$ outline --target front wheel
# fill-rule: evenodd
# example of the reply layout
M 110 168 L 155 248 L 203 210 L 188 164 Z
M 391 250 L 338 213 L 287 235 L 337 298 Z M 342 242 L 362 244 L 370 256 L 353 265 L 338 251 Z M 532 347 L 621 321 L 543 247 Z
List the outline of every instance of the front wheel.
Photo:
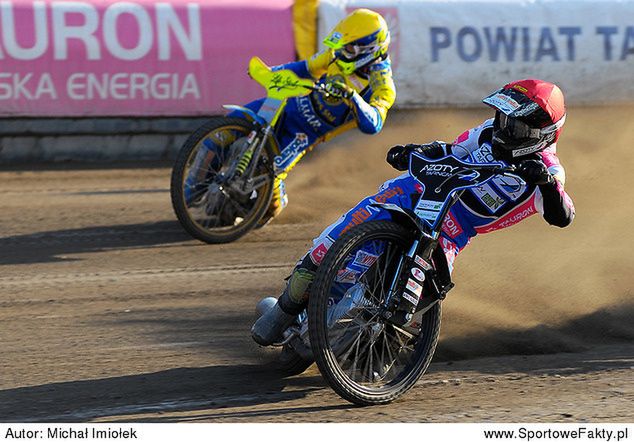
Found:
M 423 315 L 417 332 L 397 326 L 385 319 L 381 313 L 385 298 L 397 270 L 399 260 L 407 252 L 413 241 L 412 232 L 391 221 L 375 221 L 357 226 L 341 237 L 332 245 L 321 264 L 312 287 L 309 299 L 309 335 L 314 357 L 321 373 L 335 392 L 348 401 L 361 405 L 384 404 L 393 401 L 415 385 L 430 363 L 438 340 L 441 318 L 440 304 L 436 303 Z
M 272 160 L 269 149 L 264 148 L 250 176 L 238 177 L 234 176 L 235 166 L 241 161 L 249 140 L 248 136 L 255 128 L 247 121 L 239 118 L 217 117 L 211 119 L 191 135 L 185 142 L 178 154 L 172 171 L 170 191 L 173 209 L 182 227 L 193 237 L 208 243 L 224 243 L 234 241 L 252 229 L 263 216 L 271 201 L 273 186 Z

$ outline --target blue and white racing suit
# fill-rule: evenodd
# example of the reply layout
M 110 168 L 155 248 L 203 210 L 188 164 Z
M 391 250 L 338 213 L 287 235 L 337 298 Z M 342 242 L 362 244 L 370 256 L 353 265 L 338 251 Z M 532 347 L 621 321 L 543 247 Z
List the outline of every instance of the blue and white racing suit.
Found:
M 518 177 L 498 176 L 479 187 L 466 190 L 457 203 L 453 205 L 443 223 L 440 242 L 452 272 L 456 255 L 469 244 L 471 239 L 479 233 L 486 233 L 509 227 L 539 212 L 549 224 L 564 227 L 571 223 L 575 214 L 573 202 L 564 190 L 565 173 L 556 154 L 556 144 L 536 154 L 535 158 L 544 162 L 555 179 L 553 183 L 539 186 L 528 184 Z M 301 261 L 302 265 L 314 268 L 320 264 L 328 249 L 337 238 L 354 226 L 369 221 L 391 219 L 390 212 L 375 206 L 371 203 L 390 203 L 415 211 L 422 188 L 408 172 L 382 184 L 377 193 L 364 199 L 321 233 L 313 242 L 313 246 Z M 478 163 L 489 163 L 495 161 L 491 154 L 492 119 L 462 134 L 452 143 L 433 156 L 438 157 L 451 153 L 467 162 Z

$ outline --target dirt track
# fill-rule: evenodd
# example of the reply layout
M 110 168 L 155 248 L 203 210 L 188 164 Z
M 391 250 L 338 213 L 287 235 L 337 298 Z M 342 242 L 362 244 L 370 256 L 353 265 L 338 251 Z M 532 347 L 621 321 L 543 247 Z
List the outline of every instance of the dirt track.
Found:
M 251 342 L 248 333 L 255 303 L 263 295 L 278 294 L 284 278 L 317 233 L 340 213 L 395 173 L 383 162 L 386 147 L 398 142 L 448 139 L 487 116 L 486 112 L 438 110 L 394 113 L 381 136 L 346 135 L 303 162 L 289 179 L 290 207 L 272 224 L 234 244 L 208 247 L 187 237 L 174 220 L 169 203 L 169 165 L 138 169 L 123 167 L 0 172 L 1 215 L 0 220 L 0 343 L 0 421 L 260 421 L 517 422 L 634 421 L 634 328 L 632 231 L 630 227 L 634 161 L 629 144 L 634 137 L 634 121 L 619 121 L 618 115 L 631 115 L 632 108 L 616 112 L 597 108 L 571 110 L 559 151 L 568 172 L 568 186 L 577 206 L 578 218 L 570 229 L 558 230 L 535 218 L 511 230 L 479 238 L 457 259 L 456 287 L 444 304 L 443 329 L 435 363 L 416 389 L 390 406 L 360 409 L 349 406 L 325 386 L 314 366 L 302 376 L 281 380 L 269 365 L 273 355 Z

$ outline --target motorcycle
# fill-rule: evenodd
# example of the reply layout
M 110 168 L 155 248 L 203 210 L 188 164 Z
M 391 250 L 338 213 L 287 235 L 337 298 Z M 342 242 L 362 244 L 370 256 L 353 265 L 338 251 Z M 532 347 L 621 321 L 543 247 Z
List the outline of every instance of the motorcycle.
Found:
M 257 56 L 250 60 L 248 71 L 251 77 L 266 89 L 268 95 L 257 113 L 243 106 L 223 105 L 226 109 L 241 113 L 241 117 L 217 116 L 207 121 L 186 140 L 177 155 L 171 176 L 170 192 L 173 209 L 181 225 L 192 237 L 208 243 L 224 243 L 234 241 L 253 229 L 266 223 L 265 215 L 271 203 L 276 179 L 282 180 L 307 151 L 290 146 L 282 150 L 276 138 L 276 130 L 289 98 L 306 95 L 315 90 L 329 96 L 324 86 L 298 76 L 291 70 L 272 70 Z
M 321 373 L 333 390 L 343 398 L 358 405 L 373 405 L 390 403 L 411 389 L 428 368 L 437 344 L 441 322 L 441 303 L 453 286 L 447 261 L 440 244 L 442 225 L 450 209 L 467 189 L 480 186 L 497 175 L 512 175 L 516 168 L 498 163 L 466 163 L 452 155 L 437 159 L 429 159 L 413 152 L 410 156 L 409 173 L 423 188 L 414 211 L 389 203 L 372 203 L 367 209 L 380 208 L 391 213 L 391 220 L 372 221 L 354 226 L 335 241 L 326 254 L 317 272 L 310 291 L 308 308 L 298 318 L 297 322 L 284 332 L 279 366 L 288 374 L 295 374 L 307 369 L 314 359 Z M 267 297 L 258 308 L 261 314 L 275 300 Z

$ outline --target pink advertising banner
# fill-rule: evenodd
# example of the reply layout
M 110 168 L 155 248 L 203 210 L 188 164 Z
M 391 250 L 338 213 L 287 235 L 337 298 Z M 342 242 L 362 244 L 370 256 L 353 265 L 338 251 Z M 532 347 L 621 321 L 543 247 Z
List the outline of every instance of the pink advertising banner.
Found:
M 128 1 L 94 0 L 53 1 L 47 0 L 0 0 L 0 116 L 172 116 L 203 115 L 220 112 L 223 104 L 242 104 L 265 94 L 263 89 L 246 74 L 249 57 L 257 55 L 270 65 L 293 61 L 295 52 L 292 28 L 291 0 L 173 0 L 169 1 L 132 0 Z

